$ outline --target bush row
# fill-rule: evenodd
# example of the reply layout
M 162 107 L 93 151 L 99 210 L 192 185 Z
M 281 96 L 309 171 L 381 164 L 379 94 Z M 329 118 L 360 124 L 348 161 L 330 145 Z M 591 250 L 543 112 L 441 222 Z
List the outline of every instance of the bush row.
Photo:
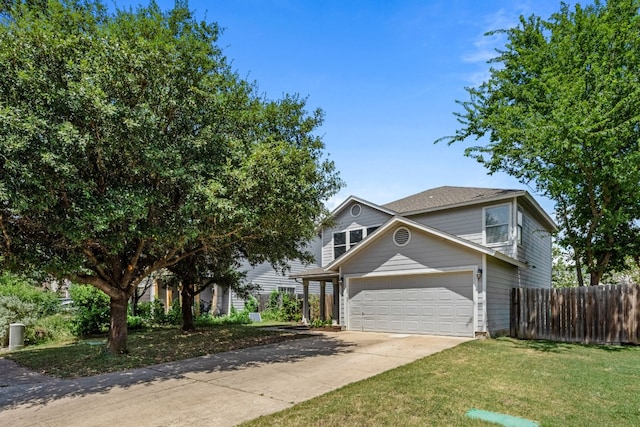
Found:
M 108 332 L 110 318 L 110 301 L 107 295 L 93 286 L 85 285 L 73 285 L 69 292 L 74 306 L 68 310 L 62 310 L 58 296 L 54 293 L 37 287 L 27 279 L 20 278 L 6 273 L 0 276 L 0 344 L 6 348 L 8 344 L 9 325 L 18 321 L 26 326 L 25 338 L 26 344 L 35 344 L 53 340 L 70 339 L 74 336 L 86 336 Z M 166 314 L 164 304 L 157 298 L 155 301 L 138 303 L 135 317 L 130 310 L 128 317 L 128 326 L 131 331 L 159 325 L 180 325 L 182 318 L 180 300 L 175 300 Z M 301 320 L 301 301 L 292 294 L 274 291 L 270 295 L 268 306 L 262 313 L 262 319 L 288 322 Z M 245 305 L 245 309 L 241 311 L 232 310 L 231 315 L 218 317 L 206 313 L 195 318 L 195 325 L 199 327 L 217 325 L 250 323 L 249 312 L 258 312 L 258 301 L 252 296 Z

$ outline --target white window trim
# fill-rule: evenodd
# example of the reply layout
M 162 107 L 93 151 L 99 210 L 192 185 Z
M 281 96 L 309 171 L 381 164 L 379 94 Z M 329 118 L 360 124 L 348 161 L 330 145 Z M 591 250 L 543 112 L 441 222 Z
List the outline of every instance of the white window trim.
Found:
M 337 233 L 345 233 L 345 243 L 346 249 L 345 253 L 354 247 L 359 243 L 365 240 L 369 235 L 374 233 L 381 225 L 373 225 L 371 226 L 364 226 L 346 229 L 344 230 L 336 230 L 332 231 L 331 249 L 334 261 L 336 259 L 335 254 L 335 240 L 334 235 Z M 350 233 L 352 231 L 356 231 L 361 229 L 362 233 L 362 240 L 355 244 L 351 244 Z M 368 228 L 376 227 L 376 230 L 374 230 L 370 233 L 367 232 Z
M 516 204 L 515 214 L 515 218 L 514 222 L 515 226 L 514 228 L 515 238 L 516 244 L 520 247 L 524 245 L 524 209 L 520 206 Z M 522 222 L 520 225 L 518 219 L 519 214 L 522 218 Z
M 512 226 L 513 220 L 512 216 L 513 214 L 512 203 L 506 203 L 500 204 L 487 206 L 483 207 L 482 216 L 482 232 L 483 244 L 488 247 L 493 247 L 509 245 L 511 241 L 512 237 Z M 486 211 L 489 209 L 499 208 L 500 207 L 507 207 L 509 210 L 508 214 L 507 233 L 507 241 L 489 243 L 487 242 L 486 227 Z

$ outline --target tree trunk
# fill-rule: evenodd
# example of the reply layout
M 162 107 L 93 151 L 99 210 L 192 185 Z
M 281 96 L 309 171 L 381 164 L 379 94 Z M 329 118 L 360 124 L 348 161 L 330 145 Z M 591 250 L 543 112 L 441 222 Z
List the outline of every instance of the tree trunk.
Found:
M 578 286 L 582 287 L 583 285 L 584 287 L 584 280 L 582 272 L 582 266 L 581 261 L 579 255 L 576 254 L 574 260 L 575 258 L 575 265 L 578 282 Z
M 110 298 L 110 326 L 108 336 L 108 350 L 113 354 L 121 354 L 128 353 L 127 344 L 127 338 L 128 334 L 127 327 L 127 312 L 128 296 L 122 291 L 121 294 L 116 297 L 112 296 Z
M 217 309 L 218 305 L 218 295 L 220 288 L 219 286 L 214 284 L 215 285 L 212 285 L 213 290 L 212 295 L 212 300 L 211 304 L 210 313 L 213 315 L 217 315 L 218 313 Z
M 598 271 L 596 272 L 592 272 L 590 275 L 590 286 L 598 286 L 602 277 L 602 272 Z
M 182 310 L 182 322 L 183 320 L 182 330 L 187 331 L 194 331 L 195 329 L 192 308 L 194 296 L 194 289 L 193 284 L 183 284 L 181 292 L 182 302 L 181 312 Z
M 136 288 L 136 290 L 131 299 L 131 303 L 132 315 L 137 317 L 138 313 L 138 304 L 140 299 L 142 295 L 141 296 Z

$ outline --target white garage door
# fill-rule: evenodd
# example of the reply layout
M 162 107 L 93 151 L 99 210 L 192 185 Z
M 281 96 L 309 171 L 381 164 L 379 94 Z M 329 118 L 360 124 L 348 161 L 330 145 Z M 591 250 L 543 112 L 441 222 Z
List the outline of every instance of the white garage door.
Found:
M 412 333 L 459 336 L 473 336 L 473 280 L 471 271 L 454 273 L 353 279 L 349 279 L 348 324 L 350 330 L 402 333 Z

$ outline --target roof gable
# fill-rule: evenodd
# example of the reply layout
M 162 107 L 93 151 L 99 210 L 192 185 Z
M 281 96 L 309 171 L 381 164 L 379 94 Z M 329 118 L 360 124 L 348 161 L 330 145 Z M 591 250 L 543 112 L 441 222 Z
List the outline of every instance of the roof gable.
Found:
M 370 207 L 371 208 L 390 215 L 396 215 L 396 212 L 391 209 L 381 206 L 375 204 L 360 198 L 352 195 L 350 196 L 331 212 L 331 217 L 335 217 L 339 214 L 348 206 L 353 202 Z

